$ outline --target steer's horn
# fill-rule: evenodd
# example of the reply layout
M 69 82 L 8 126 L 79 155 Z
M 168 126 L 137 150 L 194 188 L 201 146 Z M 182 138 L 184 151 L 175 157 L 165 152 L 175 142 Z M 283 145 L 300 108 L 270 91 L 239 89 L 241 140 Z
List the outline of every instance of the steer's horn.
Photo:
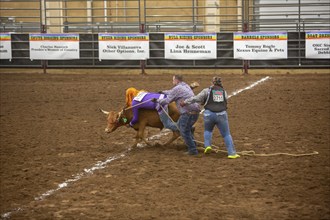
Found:
M 99 109 L 101 112 L 108 115 L 109 113 L 109 112 L 102 109 Z

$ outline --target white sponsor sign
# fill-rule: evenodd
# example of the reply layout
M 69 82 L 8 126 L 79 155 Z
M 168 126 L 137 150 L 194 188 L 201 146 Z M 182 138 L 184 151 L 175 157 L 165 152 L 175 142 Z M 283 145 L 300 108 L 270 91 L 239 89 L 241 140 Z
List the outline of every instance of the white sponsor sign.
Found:
M 253 60 L 262 60 L 283 59 L 287 59 L 287 33 L 285 32 L 244 32 L 234 33 L 234 59 Z
M 165 43 L 165 59 L 191 60 L 215 59 L 217 58 L 217 37 L 216 33 L 164 33 Z
M 305 35 L 305 44 L 306 58 L 315 59 L 330 59 L 330 31 L 315 31 L 311 32 L 306 32 Z
M 80 58 L 79 51 L 80 53 L 79 46 L 79 34 L 40 34 L 29 34 L 30 48 L 30 60 L 59 60 L 78 59 Z
M 99 43 L 99 60 L 145 60 L 149 58 L 149 33 L 131 33 L 133 34 L 121 33 L 114 34 L 108 33 L 101 33 L 98 35 Z
M 12 58 L 11 40 L 11 34 L 9 33 L 0 33 L 0 59 L 7 59 L 11 60 Z

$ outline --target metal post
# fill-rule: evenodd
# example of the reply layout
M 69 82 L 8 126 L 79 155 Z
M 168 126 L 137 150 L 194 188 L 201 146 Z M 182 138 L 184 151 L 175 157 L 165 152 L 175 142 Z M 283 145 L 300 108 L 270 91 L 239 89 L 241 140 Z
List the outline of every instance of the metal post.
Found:
M 95 67 L 95 44 L 94 39 L 95 41 L 94 34 L 93 32 L 92 35 L 92 46 L 93 60 L 92 58 L 93 62 L 92 63 L 93 67 Z M 97 38 L 98 40 L 98 36 L 97 34 Z
M 242 27 L 241 25 L 242 30 L 240 31 L 244 31 L 244 27 L 245 17 L 245 6 L 244 1 L 245 0 L 241 1 L 242 13 L 242 21 L 241 19 L 242 23 Z
M 40 30 L 42 30 L 43 20 L 42 16 L 43 18 L 42 13 L 43 13 L 42 8 L 42 0 L 40 0 L 39 8 L 40 6 L 39 10 L 40 16 Z
M 195 23 L 195 0 L 192 0 L 192 18 L 193 28 L 193 32 L 196 32 Z
M 68 15 L 67 11 L 68 9 L 67 4 L 67 0 L 64 0 L 64 10 L 65 8 L 64 12 L 65 18 L 65 22 L 68 22 Z
M 299 34 L 298 38 L 298 42 L 299 40 L 298 45 L 299 45 L 298 48 L 299 48 L 298 51 L 299 55 L 298 56 L 298 60 L 299 58 L 298 63 L 299 67 L 301 67 L 301 0 L 299 0 L 298 11 L 298 36 Z
M 147 17 L 147 11 L 146 0 L 144 0 L 144 19 L 143 23 L 146 24 L 147 24 L 147 20 L 146 15 Z M 140 7 L 140 5 L 138 6 Z M 140 8 L 139 9 L 140 12 Z M 140 0 L 139 1 L 140 3 Z
M 242 1 L 242 5 L 243 9 L 242 11 L 244 12 L 242 22 L 243 20 L 243 32 L 248 32 L 249 30 L 248 26 L 249 24 L 248 25 L 249 8 L 246 4 L 245 1 Z M 243 60 L 243 74 L 248 74 L 249 62 L 247 60 Z
M 47 19 L 46 12 L 46 1 L 48 0 L 40 0 L 40 31 L 41 33 L 45 33 L 47 32 L 46 29 L 46 24 L 47 22 L 46 17 Z M 43 73 L 46 74 L 47 72 L 47 62 L 46 60 L 42 60 L 41 63 L 43 69 Z M 44 3 L 44 8 L 43 6 Z
M 44 12 L 43 13 L 44 19 L 42 24 L 45 25 L 47 25 L 47 0 L 43 0 L 44 2 Z M 42 28 L 42 30 L 46 31 L 47 30 Z
M 141 74 L 142 75 L 146 75 L 147 73 L 145 71 L 145 60 L 140 60 Z M 145 24 L 140 24 L 140 33 L 145 33 Z
M 46 74 L 47 74 L 47 61 L 46 60 L 42 60 L 43 73 Z M 46 25 L 42 25 L 42 33 L 46 33 Z

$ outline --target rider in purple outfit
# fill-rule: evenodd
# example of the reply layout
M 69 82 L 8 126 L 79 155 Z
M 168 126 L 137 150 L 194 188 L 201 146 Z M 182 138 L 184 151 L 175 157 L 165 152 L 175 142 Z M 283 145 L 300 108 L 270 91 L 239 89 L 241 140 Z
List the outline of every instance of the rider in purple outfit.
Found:
M 166 94 L 153 93 L 145 92 L 141 92 L 133 99 L 132 104 L 133 117 L 129 125 L 132 126 L 138 122 L 138 115 L 139 109 L 146 109 L 157 110 L 158 114 L 160 115 L 160 119 L 162 122 L 165 128 L 171 129 L 173 131 L 178 131 L 178 129 L 176 125 L 168 118 L 166 113 L 162 110 L 164 109 L 168 112 L 168 105 L 166 104 L 161 107 L 159 103 L 156 103 L 150 100 L 155 99 L 156 99 L 160 100 L 166 98 Z
M 151 99 L 155 98 L 158 99 L 164 98 L 164 94 L 153 93 L 141 92 L 133 99 L 132 103 L 133 109 L 132 107 L 133 113 L 133 118 L 130 123 L 131 127 L 132 126 L 138 122 L 138 113 L 139 109 L 149 109 L 154 110 L 155 108 L 158 112 L 159 114 L 162 110 L 163 109 L 159 107 L 161 106 L 157 103 L 152 102 Z M 134 106 L 138 104 L 140 104 L 140 105 L 136 106 Z M 142 102 L 146 102 L 142 104 L 141 104 Z M 151 101 L 146 101 L 149 100 Z

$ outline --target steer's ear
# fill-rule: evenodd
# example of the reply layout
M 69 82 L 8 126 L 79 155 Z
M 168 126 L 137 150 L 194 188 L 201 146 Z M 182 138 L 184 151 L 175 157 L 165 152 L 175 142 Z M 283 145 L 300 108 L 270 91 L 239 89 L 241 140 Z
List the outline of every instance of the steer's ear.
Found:
M 190 85 L 191 89 L 195 89 L 195 88 L 199 87 L 199 83 L 197 82 L 192 82 Z
M 109 114 L 109 112 L 102 109 L 99 109 L 101 112 L 107 115 Z

